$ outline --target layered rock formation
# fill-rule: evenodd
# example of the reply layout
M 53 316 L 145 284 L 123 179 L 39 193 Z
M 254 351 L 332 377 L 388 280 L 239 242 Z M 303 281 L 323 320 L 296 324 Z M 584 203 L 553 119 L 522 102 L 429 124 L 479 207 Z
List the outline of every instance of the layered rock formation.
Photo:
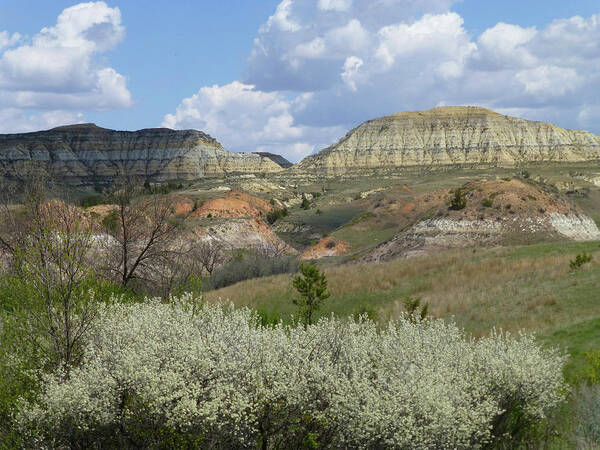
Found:
M 0 135 L 0 176 L 18 176 L 28 162 L 43 166 L 58 179 L 69 184 L 109 183 L 120 174 L 136 176 L 155 182 L 178 180 L 192 180 L 207 176 L 237 173 L 267 173 L 281 171 L 282 167 L 274 158 L 251 153 L 234 153 L 226 150 L 213 138 L 200 131 L 192 130 L 177 131 L 163 128 L 138 130 L 133 132 L 108 130 L 89 123 L 56 128 L 41 132 Z
M 351 131 L 336 144 L 306 158 L 295 167 L 300 170 L 310 170 L 340 173 L 358 169 L 461 164 L 481 164 L 499 166 L 510 166 L 518 163 L 584 161 L 600 159 L 600 137 L 588 132 L 567 130 L 548 123 L 531 121 L 502 115 L 486 109 L 477 107 L 441 107 L 425 111 L 400 113 L 368 121 Z
M 277 164 L 284 168 L 288 168 L 292 166 L 293 164 L 289 161 L 280 155 L 275 154 L 268 152 L 254 152 L 254 153 L 263 157 L 267 157 L 273 161 Z
M 378 261 L 439 251 L 445 249 L 478 246 L 523 243 L 553 239 L 567 239 L 579 241 L 600 240 L 600 231 L 594 221 L 566 199 L 555 193 L 537 186 L 514 179 L 510 181 L 473 181 L 461 188 L 466 202 L 465 208 L 453 211 L 448 205 L 450 199 L 454 194 L 443 191 L 425 194 L 414 199 L 411 211 L 420 216 L 413 225 L 401 231 L 389 241 L 380 245 L 366 256 L 367 260 Z

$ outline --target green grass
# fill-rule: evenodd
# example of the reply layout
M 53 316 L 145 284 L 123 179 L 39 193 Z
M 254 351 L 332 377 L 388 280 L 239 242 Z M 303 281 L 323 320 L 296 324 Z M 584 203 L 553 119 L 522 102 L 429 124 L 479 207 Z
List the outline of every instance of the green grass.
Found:
M 433 316 L 453 321 L 476 337 L 488 334 L 493 327 L 516 333 L 521 330 L 534 332 L 543 345 L 560 348 L 568 357 L 564 370 L 565 379 L 574 386 L 589 378 L 591 373 L 600 378 L 600 369 L 586 358 L 586 351 L 600 357 L 600 242 L 554 242 L 517 247 L 451 251 L 430 256 L 370 265 L 349 264 L 337 267 L 320 263 L 328 278 L 331 294 L 318 316 L 336 315 L 349 317 L 359 306 L 366 305 L 374 310 L 382 324 L 404 312 L 402 300 L 405 296 L 420 297 L 429 304 Z M 280 317 L 288 323 L 295 310 L 292 300 L 297 295 L 291 286 L 291 275 L 252 280 L 206 294 L 207 301 L 215 301 L 218 297 L 261 310 L 266 316 Z M 572 448 L 577 421 L 573 413 L 577 407 L 577 397 L 571 397 L 549 421 L 555 432 L 549 438 L 540 436 L 540 448 Z M 569 261 L 583 251 L 593 255 L 594 261 L 576 270 L 569 269 Z
M 362 231 L 358 231 L 354 229 L 344 227 L 333 232 L 331 235 L 337 239 L 342 240 L 350 244 L 353 248 L 358 249 L 358 248 L 375 246 L 392 238 L 398 231 L 398 227 L 393 227 L 381 229 L 371 229 Z
M 403 311 L 402 300 L 404 296 L 417 296 L 430 303 L 432 315 L 448 318 L 476 335 L 483 335 L 495 326 L 512 331 L 526 329 L 549 333 L 574 323 L 593 317 L 600 317 L 600 247 L 598 243 L 559 242 L 524 247 L 453 251 L 431 256 L 371 265 L 349 264 L 337 267 L 324 265 L 332 295 L 327 301 L 321 313 L 349 316 L 360 303 L 366 303 L 376 309 L 382 319 L 395 318 Z M 270 309 L 285 317 L 294 311 L 292 301 L 295 294 L 290 285 L 290 276 L 277 276 L 242 283 L 206 294 L 209 301 L 219 297 L 230 300 L 237 304 Z M 594 259 L 591 263 L 575 271 L 570 270 L 569 262 L 575 255 L 584 250 L 593 255 Z
M 584 354 L 587 352 L 600 350 L 600 317 L 592 319 L 581 321 L 559 329 L 551 333 L 541 334 L 539 337 L 541 341 L 550 346 L 559 348 L 567 354 L 569 358 L 564 370 L 566 380 L 576 384 L 585 379 L 586 372 L 588 365 L 588 361 Z M 600 302 L 600 296 L 595 299 Z

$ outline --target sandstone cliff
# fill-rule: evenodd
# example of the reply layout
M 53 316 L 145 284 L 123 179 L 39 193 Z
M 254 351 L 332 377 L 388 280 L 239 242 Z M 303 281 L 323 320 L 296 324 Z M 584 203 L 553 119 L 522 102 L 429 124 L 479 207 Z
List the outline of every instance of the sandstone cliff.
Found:
M 233 153 L 226 150 L 213 138 L 200 131 L 192 130 L 177 131 L 163 128 L 138 130 L 133 132 L 108 130 L 89 123 L 56 128 L 41 132 L 0 135 L 0 176 L 15 176 L 21 171 L 24 164 L 30 162 L 43 166 L 58 179 L 69 184 L 107 183 L 122 173 L 138 176 L 154 182 L 161 182 L 173 180 L 190 180 L 213 175 L 221 175 L 240 172 L 247 173 L 275 172 L 284 169 L 273 158 L 254 154 Z
M 351 131 L 336 144 L 306 158 L 295 167 L 299 170 L 313 170 L 337 173 L 366 168 L 421 166 L 458 164 L 479 164 L 505 166 L 528 162 L 583 161 L 600 159 L 600 138 L 589 132 L 566 130 L 549 123 L 531 121 L 502 115 L 486 109 L 477 107 L 442 107 L 420 112 L 405 112 L 368 121 Z

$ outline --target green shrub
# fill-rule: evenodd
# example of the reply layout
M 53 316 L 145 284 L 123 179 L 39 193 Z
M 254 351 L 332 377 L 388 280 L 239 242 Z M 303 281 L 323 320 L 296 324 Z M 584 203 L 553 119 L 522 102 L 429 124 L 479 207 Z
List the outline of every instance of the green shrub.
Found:
M 378 313 L 372 306 L 365 303 L 361 303 L 357 305 L 353 312 L 353 319 L 358 322 L 361 318 L 365 318 L 371 321 L 376 322 L 378 321 Z
M 580 254 L 577 254 L 575 259 L 570 261 L 569 265 L 572 270 L 574 270 L 592 261 L 593 257 L 585 252 L 584 252 Z
M 300 448 L 319 446 L 325 448 L 480 448 L 492 446 L 502 438 L 511 439 L 517 430 L 496 426 L 505 417 L 519 415 L 521 430 L 540 421 L 562 403 L 564 388 L 561 373 L 564 358 L 537 345 L 532 337 L 522 336 L 518 340 L 498 333 L 477 340 L 467 339 L 456 326 L 437 319 L 414 323 L 401 318 L 380 331 L 374 323 L 322 318 L 317 325 L 305 327 L 261 326 L 256 313 L 208 304 L 193 313 L 188 306 L 190 299 L 180 298 L 167 305 L 158 301 L 104 308 L 88 342 L 83 365 L 68 378 L 45 376 L 39 397 L 23 400 L 13 428 L 25 439 L 24 448 Z
M 594 384 L 600 384 L 600 350 L 595 349 L 584 353 L 584 361 L 582 369 L 581 374 L 576 381 L 579 384 L 583 383 Z
M 458 188 L 454 190 L 453 195 L 450 200 L 450 209 L 455 210 L 461 210 L 465 208 L 467 204 L 466 195 L 462 188 Z
M 105 197 L 101 195 L 93 195 L 83 198 L 80 202 L 80 206 L 84 208 L 86 208 L 94 206 L 108 203 L 108 199 Z
M 260 326 L 265 327 L 274 327 L 278 325 L 282 322 L 281 316 L 275 312 L 264 309 L 259 309 L 256 311 L 257 317 L 257 321 Z
M 310 209 L 310 202 L 307 197 L 303 194 L 302 196 L 302 200 L 301 205 L 300 205 L 302 209 L 306 210 Z
M 483 207 L 492 207 L 493 203 L 493 201 L 491 199 L 487 198 L 483 200 L 482 201 L 481 203 Z
M 278 220 L 285 217 L 289 214 L 287 207 L 285 207 L 285 208 L 272 211 L 268 213 L 267 214 L 266 219 L 267 217 L 267 222 L 272 225 L 273 224 Z
M 102 219 L 101 223 L 102 227 L 112 232 L 116 232 L 119 227 L 119 214 L 117 210 L 112 210 Z
M 403 303 L 405 310 L 407 314 L 408 320 L 415 322 L 424 320 L 428 314 L 429 306 L 428 302 L 421 306 L 421 300 L 422 299 L 418 298 L 407 297 L 403 299 Z

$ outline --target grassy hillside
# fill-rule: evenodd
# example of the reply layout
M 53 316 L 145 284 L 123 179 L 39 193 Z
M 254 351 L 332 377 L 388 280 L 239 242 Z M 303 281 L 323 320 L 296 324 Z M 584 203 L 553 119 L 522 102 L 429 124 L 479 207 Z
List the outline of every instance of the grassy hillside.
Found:
M 476 336 L 485 335 L 494 327 L 514 332 L 524 329 L 536 332 L 540 338 L 551 344 L 561 346 L 575 357 L 568 367 L 574 377 L 581 368 L 579 363 L 585 350 L 600 346 L 600 242 L 558 242 L 520 247 L 454 251 L 426 257 L 407 259 L 372 265 L 351 264 L 340 266 L 322 265 L 327 276 L 331 293 L 319 315 L 351 315 L 360 305 L 367 305 L 376 310 L 381 322 L 395 318 L 404 311 L 402 301 L 406 296 L 419 297 L 430 304 L 431 315 L 452 320 Z M 293 299 L 296 294 L 290 283 L 291 275 L 280 275 L 246 281 L 222 289 L 205 293 L 208 301 L 230 300 L 237 305 L 249 306 L 289 320 L 294 311 Z M 593 261 L 573 271 L 568 262 L 583 251 L 593 255 Z

